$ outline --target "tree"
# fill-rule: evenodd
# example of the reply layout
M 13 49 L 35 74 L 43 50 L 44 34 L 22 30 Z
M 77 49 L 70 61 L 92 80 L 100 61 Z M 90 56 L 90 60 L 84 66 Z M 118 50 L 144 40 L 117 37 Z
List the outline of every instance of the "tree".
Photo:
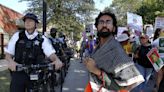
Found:
M 163 8 L 164 10 L 164 1 L 162 0 L 143 0 L 142 5 L 137 11 L 137 13 L 143 17 L 144 24 L 154 24 L 155 21 L 155 17 L 162 15 L 164 12 Z
M 143 23 L 146 24 L 148 23 L 153 24 L 156 16 L 163 16 L 164 14 L 164 1 L 162 0 L 113 0 L 112 4 L 111 6 L 106 8 L 106 10 L 109 10 L 115 13 L 117 17 L 118 21 L 118 25 L 123 26 L 127 25 L 127 20 L 126 16 L 127 12 L 130 12 L 135 13 L 142 16 L 143 20 Z
M 93 0 L 46 0 L 47 4 L 47 25 L 49 26 L 53 26 L 57 27 L 60 31 L 65 32 L 67 34 L 71 33 L 69 32 L 73 32 L 77 33 L 76 38 L 80 38 L 80 31 L 81 33 L 84 29 L 83 24 L 86 23 L 93 21 L 92 16 L 96 10 L 94 7 L 94 3 L 95 4 Z M 39 18 L 42 19 L 42 2 L 40 0 L 20 0 L 21 2 L 26 1 L 28 1 L 30 8 L 25 12 L 29 11 L 33 12 L 38 15 L 39 15 Z
M 115 13 L 117 17 L 118 23 L 119 26 L 123 26 L 127 25 L 126 22 L 127 24 L 126 15 L 127 17 L 127 12 L 134 12 L 132 13 L 136 12 L 136 10 L 140 7 L 142 3 L 140 2 L 143 0 L 113 0 L 112 5 L 109 7 L 107 8 L 113 11 L 113 13 Z

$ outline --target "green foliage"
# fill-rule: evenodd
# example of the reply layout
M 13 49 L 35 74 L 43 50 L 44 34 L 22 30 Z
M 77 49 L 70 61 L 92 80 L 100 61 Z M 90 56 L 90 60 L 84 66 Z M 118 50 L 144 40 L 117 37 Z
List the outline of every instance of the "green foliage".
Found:
M 164 17 L 164 9 L 162 12 L 158 11 L 155 12 L 155 15 L 160 17 Z
M 164 1 L 162 0 L 113 0 L 113 2 L 111 6 L 106 8 L 106 10 L 110 10 L 116 14 L 118 21 L 118 25 L 122 26 L 126 26 L 127 20 L 126 16 L 127 12 L 130 12 L 138 14 L 142 16 L 143 18 L 143 20 L 144 24 L 149 23 L 154 24 L 155 17 L 158 16 L 162 16 L 164 15 L 163 11 L 164 13 Z
M 69 34 L 69 32 L 77 32 L 76 38 L 79 38 L 80 34 L 80 32 L 84 30 L 83 25 L 85 23 L 87 23 L 93 21 L 92 16 L 96 10 L 94 7 L 94 1 L 92 0 L 44 0 L 47 4 L 47 26 L 54 26 L 60 30 L 61 31 L 67 33 L 65 34 Z M 42 19 L 42 0 L 19 0 L 22 1 L 28 1 L 29 3 L 30 8 L 26 11 L 30 11 L 35 13 L 38 14 L 40 19 Z
M 137 13 L 142 16 L 143 16 L 143 20 L 145 24 L 148 23 L 154 24 L 155 17 L 160 16 L 162 15 L 162 11 L 164 11 L 164 1 L 162 0 L 144 0 L 141 7 L 137 10 Z M 161 13 L 158 13 L 159 12 Z
M 113 0 L 112 5 L 107 9 L 111 9 L 110 10 L 114 12 L 112 13 L 115 13 L 117 17 L 119 27 L 120 26 L 125 26 L 127 22 L 126 18 L 127 14 L 126 16 L 127 12 L 136 12 L 136 11 L 141 5 L 141 0 Z

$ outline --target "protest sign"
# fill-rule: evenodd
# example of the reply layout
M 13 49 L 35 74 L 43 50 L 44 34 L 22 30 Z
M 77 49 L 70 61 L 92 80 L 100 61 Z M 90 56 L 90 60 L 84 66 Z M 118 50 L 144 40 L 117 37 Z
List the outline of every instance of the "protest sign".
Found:
M 148 24 L 144 25 L 144 31 L 143 32 L 147 34 L 149 37 L 149 38 L 153 37 L 154 29 L 153 30 L 153 25 L 151 24 Z
M 157 48 L 153 48 L 148 52 L 147 56 L 154 68 L 157 72 L 163 67 L 164 63 L 160 56 L 158 52 L 158 49 Z
M 155 29 L 160 28 L 164 28 L 164 17 L 156 17 L 155 20 Z
M 127 12 L 127 24 L 130 29 L 132 29 L 142 32 L 143 27 L 142 16 L 132 13 Z
M 159 47 L 158 48 L 159 54 L 163 61 L 164 61 L 164 37 L 159 37 Z

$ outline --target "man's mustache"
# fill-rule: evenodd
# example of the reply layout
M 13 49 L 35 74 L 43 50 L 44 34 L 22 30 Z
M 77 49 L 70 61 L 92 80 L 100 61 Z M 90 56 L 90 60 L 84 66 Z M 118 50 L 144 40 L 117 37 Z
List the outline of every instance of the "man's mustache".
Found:
M 110 33 L 110 30 L 108 28 L 104 27 L 99 31 L 103 31 L 105 29 L 109 31 Z

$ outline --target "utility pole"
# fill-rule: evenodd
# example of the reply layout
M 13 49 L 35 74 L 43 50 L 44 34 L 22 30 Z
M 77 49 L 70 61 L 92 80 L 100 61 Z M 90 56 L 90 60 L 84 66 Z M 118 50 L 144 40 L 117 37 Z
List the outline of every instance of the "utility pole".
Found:
M 43 33 L 43 36 L 46 31 L 46 21 L 47 15 L 46 17 L 47 8 L 47 4 L 45 0 L 43 0 L 43 28 L 42 35 Z
M 4 34 L 1 33 L 0 35 L 1 39 L 1 58 L 0 56 L 1 59 L 4 58 Z

